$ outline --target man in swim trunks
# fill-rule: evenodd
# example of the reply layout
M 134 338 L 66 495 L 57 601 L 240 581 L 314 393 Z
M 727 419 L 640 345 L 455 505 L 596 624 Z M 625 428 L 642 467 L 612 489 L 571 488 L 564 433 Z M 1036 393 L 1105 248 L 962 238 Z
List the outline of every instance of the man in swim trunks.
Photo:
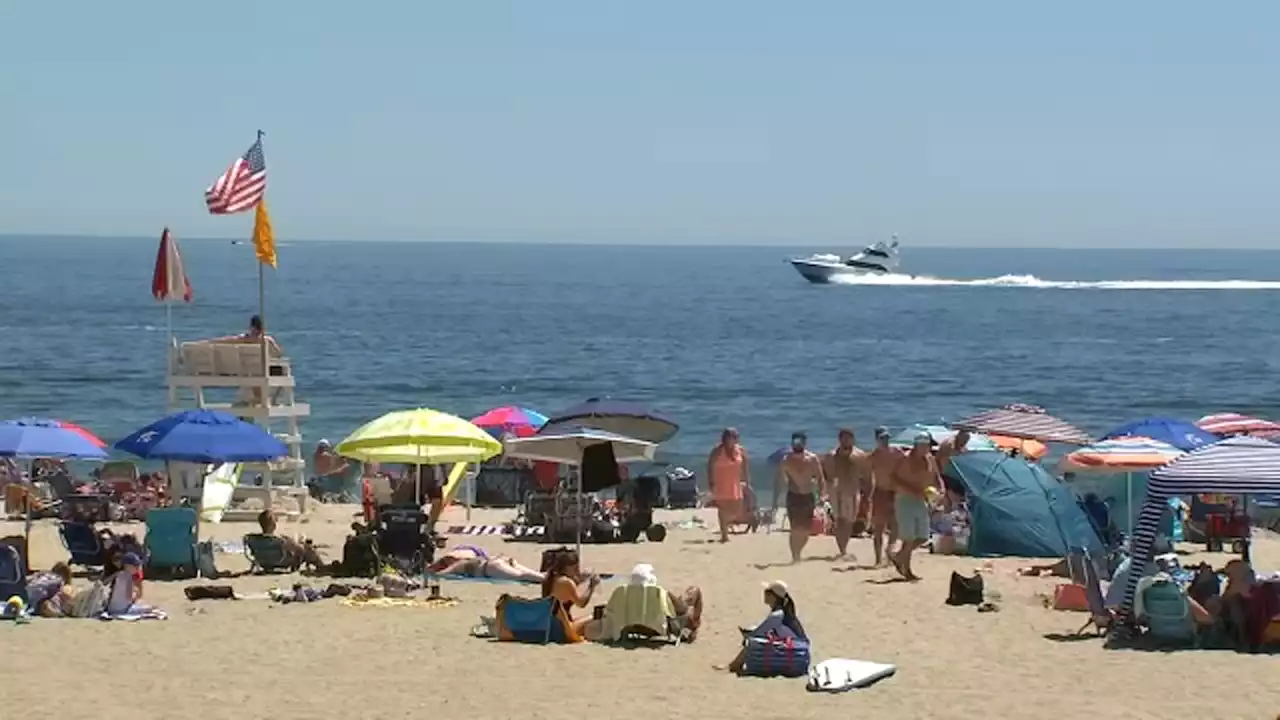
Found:
M 912 449 L 897 466 L 892 476 L 896 492 L 895 507 L 899 536 L 902 540 L 902 546 L 897 553 L 889 556 L 896 570 L 907 580 L 918 580 L 911 567 L 911 554 L 928 541 L 930 526 L 930 516 L 926 490 L 939 484 L 937 464 L 932 452 L 932 437 L 927 433 L 920 433 L 915 437 Z
M 847 547 L 863 504 L 869 507 L 872 488 L 872 473 L 868 456 L 855 446 L 854 430 L 845 428 L 838 431 L 838 446 L 824 457 L 824 473 L 828 484 L 827 493 L 831 500 L 835 517 L 835 535 L 839 558 L 847 556 Z
M 897 534 L 897 525 L 894 506 L 893 473 L 903 456 L 902 452 L 889 444 L 890 434 L 887 428 L 881 426 L 875 430 L 876 448 L 868 455 L 873 481 L 873 489 L 871 497 L 871 527 L 876 567 L 883 567 L 885 552 L 891 553 Z
M 820 457 L 807 450 L 807 436 L 803 433 L 795 433 L 792 437 L 791 452 L 786 455 L 779 464 L 778 481 L 775 485 L 773 507 L 777 507 L 778 493 L 786 486 L 786 508 L 790 529 L 789 542 L 793 563 L 798 563 L 803 549 L 810 538 L 816 504 L 815 494 L 826 484 Z

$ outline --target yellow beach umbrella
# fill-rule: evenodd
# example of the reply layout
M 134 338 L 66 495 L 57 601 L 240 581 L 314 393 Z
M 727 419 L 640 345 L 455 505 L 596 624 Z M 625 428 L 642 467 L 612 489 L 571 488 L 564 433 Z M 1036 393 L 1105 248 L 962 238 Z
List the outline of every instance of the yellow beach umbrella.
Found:
M 487 432 L 464 419 L 445 413 L 423 408 L 391 412 L 364 425 L 337 445 L 335 451 L 342 456 L 366 462 L 424 465 L 455 463 L 480 463 L 502 452 L 502 445 Z

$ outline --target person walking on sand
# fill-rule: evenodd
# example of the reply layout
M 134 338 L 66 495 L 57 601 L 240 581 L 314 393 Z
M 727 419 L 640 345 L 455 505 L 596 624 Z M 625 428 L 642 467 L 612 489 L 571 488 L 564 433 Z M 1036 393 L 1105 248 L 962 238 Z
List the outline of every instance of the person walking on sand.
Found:
M 898 465 L 893 475 L 893 480 L 896 492 L 895 510 L 902 546 L 896 554 L 889 554 L 890 560 L 901 576 L 908 580 L 918 580 L 911 566 L 912 553 L 927 542 L 929 534 L 929 508 L 927 498 L 927 489 L 938 486 L 939 478 L 937 464 L 932 452 L 932 437 L 927 433 L 920 433 L 915 437 L 912 449 Z
M 720 543 L 728 542 L 730 528 L 741 516 L 745 488 L 750 485 L 750 471 L 748 453 L 741 445 L 738 430 L 727 427 L 722 433 L 720 443 L 712 449 L 708 457 L 707 474 L 710 490 L 716 505 L 720 534 Z
M 890 433 L 886 427 L 878 427 L 875 432 L 876 447 L 868 456 L 872 474 L 871 513 L 871 529 L 876 567 L 884 567 L 886 555 L 892 553 L 893 546 L 898 534 L 898 527 L 895 512 L 895 493 L 893 487 L 893 476 L 897 466 L 903 460 L 903 453 L 890 445 Z
M 816 506 L 815 494 L 826 485 L 821 459 L 807 449 L 807 435 L 798 432 L 792 435 L 791 450 L 780 462 L 773 498 L 773 506 L 776 511 L 779 492 L 786 487 L 786 511 L 789 524 L 789 542 L 793 563 L 800 562 L 802 550 L 810 538 Z
M 844 428 L 838 431 L 838 445 L 824 457 L 824 474 L 828 483 L 827 494 L 831 498 L 835 519 L 835 536 L 839 558 L 846 558 L 848 545 L 862 504 L 869 504 L 872 490 L 872 473 L 868 456 L 855 446 L 855 435 L 852 429 Z

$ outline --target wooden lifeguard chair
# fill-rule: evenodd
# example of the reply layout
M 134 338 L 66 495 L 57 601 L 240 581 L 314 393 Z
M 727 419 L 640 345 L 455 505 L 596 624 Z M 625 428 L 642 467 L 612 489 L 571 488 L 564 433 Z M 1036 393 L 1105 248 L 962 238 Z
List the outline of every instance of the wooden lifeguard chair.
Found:
M 250 340 L 218 339 L 172 345 L 168 374 L 168 402 L 171 410 L 198 408 L 224 411 L 258 424 L 281 440 L 289 449 L 289 456 L 273 463 L 244 463 L 240 483 L 233 496 L 234 505 L 253 498 L 262 506 L 245 509 L 230 508 L 223 515 L 224 520 L 253 520 L 261 509 L 271 509 L 288 517 L 305 513 L 308 494 L 300 420 L 310 415 L 310 405 L 296 401 L 294 377 L 289 359 L 279 353 L 274 343 L 268 345 L 265 366 L 262 343 Z

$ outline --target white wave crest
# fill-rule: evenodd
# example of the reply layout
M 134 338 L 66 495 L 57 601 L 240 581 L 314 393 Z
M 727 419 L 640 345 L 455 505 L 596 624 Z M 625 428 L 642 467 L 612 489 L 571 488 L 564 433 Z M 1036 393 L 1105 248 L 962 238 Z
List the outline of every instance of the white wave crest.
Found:
M 1125 280 L 1103 281 L 1064 281 L 1044 280 L 1032 275 L 1002 275 L 997 277 L 976 279 L 950 279 L 924 275 L 885 274 L 838 275 L 831 278 L 832 283 L 846 285 L 894 286 L 918 286 L 923 287 L 952 286 L 975 287 L 1011 287 L 1044 289 L 1165 290 L 1280 290 L 1280 281 L 1242 280 Z

